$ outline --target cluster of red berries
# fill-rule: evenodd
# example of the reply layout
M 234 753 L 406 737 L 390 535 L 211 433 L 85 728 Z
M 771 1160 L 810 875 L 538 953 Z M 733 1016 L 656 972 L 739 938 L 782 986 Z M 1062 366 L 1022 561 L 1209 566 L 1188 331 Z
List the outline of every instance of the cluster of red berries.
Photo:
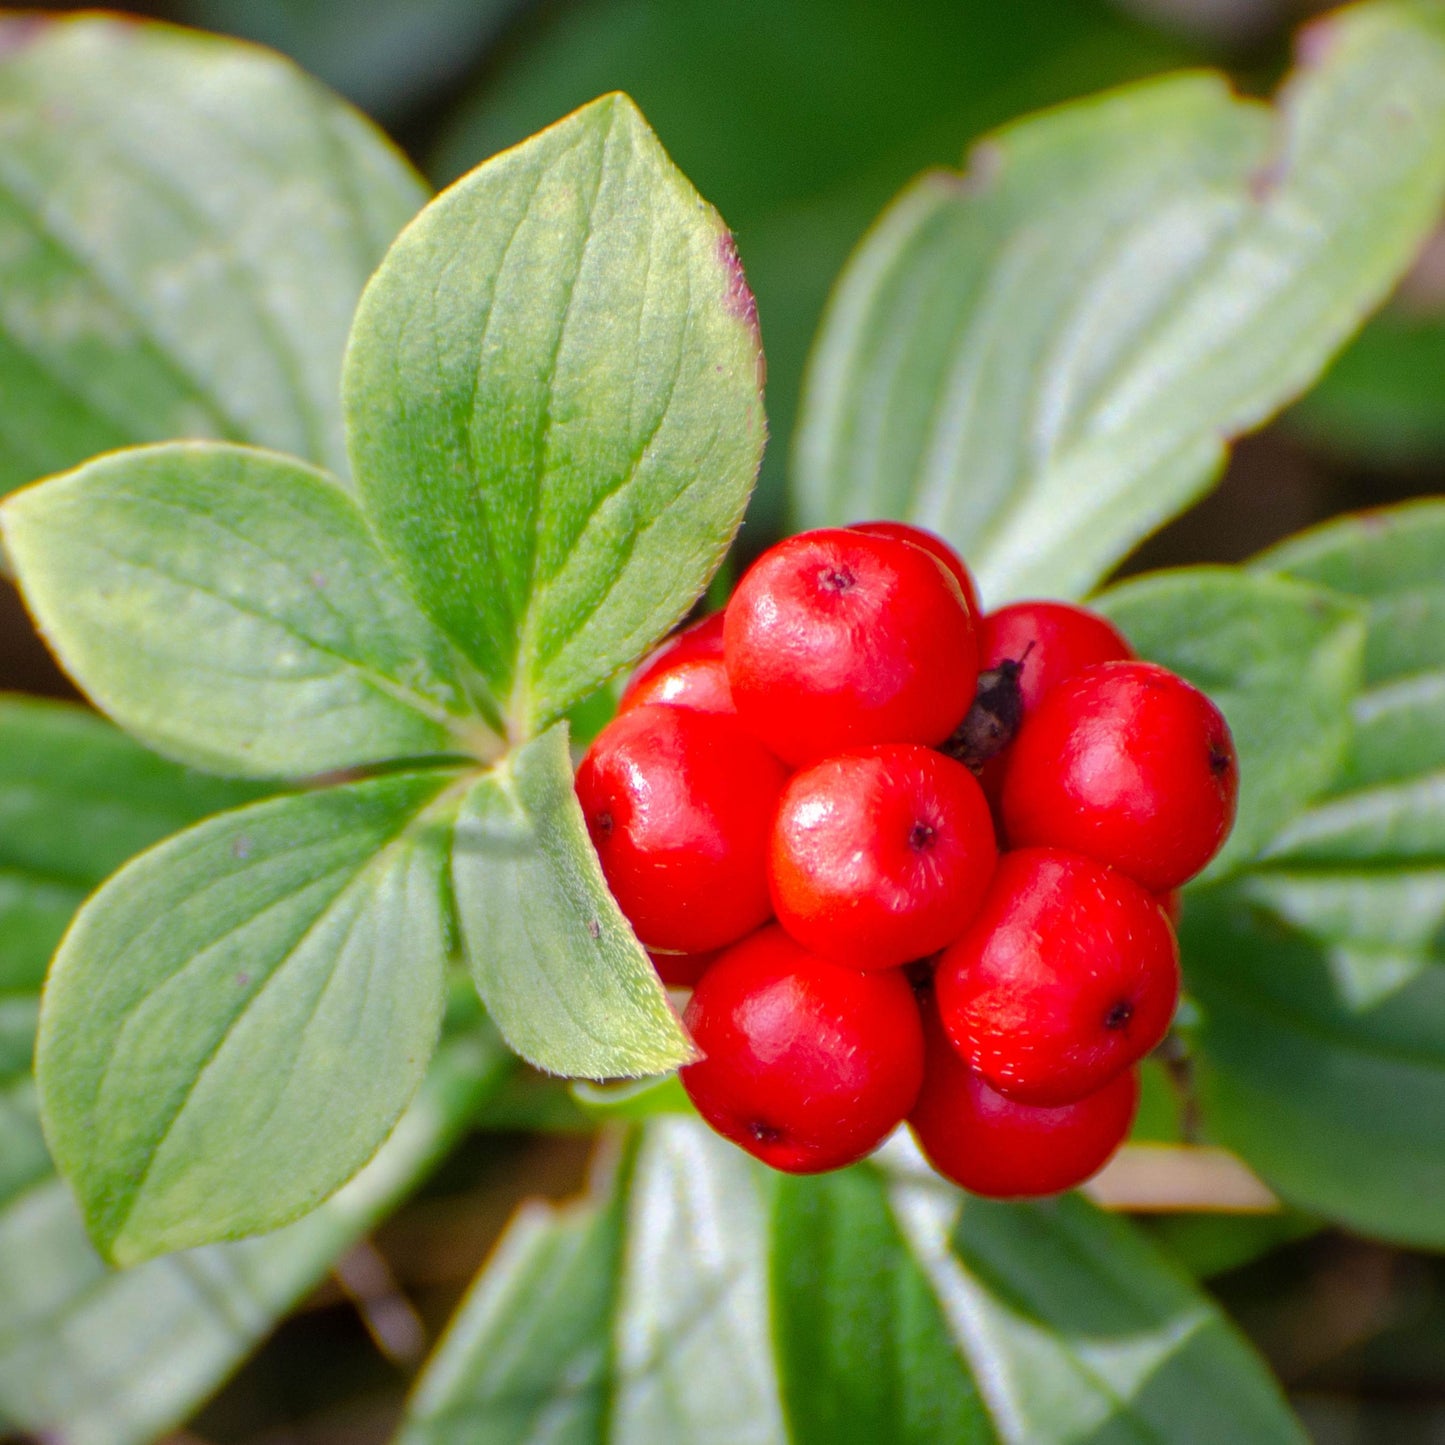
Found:
M 668 984 L 694 987 L 684 1018 L 703 1056 L 681 1072 L 692 1102 L 715 1129 L 772 1166 L 800 1174 L 841 1167 L 867 1155 L 905 1118 L 937 1170 L 976 1193 L 1007 1197 L 1054 1193 L 1089 1178 L 1125 1139 L 1138 1103 L 1138 1061 L 1165 1037 L 1180 991 L 1173 892 L 1215 855 L 1233 822 L 1238 762 L 1223 716 L 1202 694 L 1165 668 L 1136 660 L 1125 640 L 1103 617 L 1064 603 L 1024 602 L 984 615 L 964 562 L 938 537 L 903 524 L 881 522 L 796 535 L 767 551 L 747 572 L 726 609 L 678 633 L 641 665 L 579 769 L 576 787 L 608 884 Z

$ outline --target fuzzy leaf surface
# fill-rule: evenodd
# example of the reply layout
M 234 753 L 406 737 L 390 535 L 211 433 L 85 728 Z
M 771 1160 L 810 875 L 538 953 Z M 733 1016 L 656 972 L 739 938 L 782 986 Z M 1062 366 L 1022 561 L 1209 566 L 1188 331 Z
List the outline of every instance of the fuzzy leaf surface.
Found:
M 757 471 L 764 435 L 759 344 L 754 306 L 726 228 L 671 163 L 633 104 L 616 95 L 602 98 L 479 168 L 433 202 L 401 236 L 362 298 L 347 357 L 345 391 L 353 465 L 365 507 L 422 605 L 489 682 L 515 740 L 531 737 L 662 634 L 700 594 L 733 535 Z
M 344 342 L 361 288 L 393 238 L 426 199 L 423 185 L 385 138 L 366 120 L 278 56 L 230 41 L 117 17 L 0 17 L 0 396 L 0 493 L 103 452 L 138 442 L 204 437 L 251 443 L 295 454 L 345 475 L 346 460 L 338 387 Z
M 565 725 L 560 724 L 514 752 L 474 783 L 460 805 L 452 847 L 452 885 L 469 967 L 490 1015 L 516 1052 L 544 1070 L 561 1075 L 598 1078 L 659 1074 L 688 1061 L 693 1052 L 652 966 L 607 888 L 574 791 Z
M 97 1248 L 117 1263 L 276 1227 L 301 1215 L 347 1181 L 379 1147 L 421 1080 L 440 1030 L 449 937 L 444 875 L 451 824 L 444 792 L 456 773 L 432 769 L 266 801 L 203 822 L 132 861 L 82 908 L 53 963 L 42 1011 L 36 1062 L 48 1139 L 57 1164 L 75 1189 Z
M 1090 602 L 1122 629 L 1140 656 L 1169 667 L 1201 689 L 1225 714 L 1239 755 L 1239 811 L 1229 840 L 1203 876 L 1211 881 L 1242 867 L 1335 778 L 1351 743 L 1350 708 L 1361 685 L 1365 623 L 1359 605 L 1324 589 L 1223 567 L 1199 567 L 1155 574 L 1113 588 Z
M 903 192 L 855 254 L 836 291 L 812 358 L 796 455 L 796 511 L 805 526 L 892 515 L 939 529 L 967 555 L 990 607 L 1020 596 L 1081 596 L 1143 537 L 1205 492 L 1226 457 L 1227 439 L 1254 428 L 1303 390 L 1397 279 L 1436 222 L 1445 193 L 1445 20 L 1437 6 L 1383 0 L 1331 15 L 1305 34 L 1298 68 L 1273 109 L 1235 97 L 1221 78 L 1198 74 L 1145 83 L 1012 125 L 977 147 L 968 174 L 928 173 Z
M 134 735 L 168 755 L 220 773 L 297 777 L 395 758 L 459 751 L 468 728 L 485 731 L 471 707 L 456 656 L 410 600 L 350 497 L 331 477 L 290 458 L 226 444 L 180 443 L 121 451 L 22 491 L 0 506 L 0 535 L 40 629 L 61 662 L 96 704 Z
M 302 1220 L 257 1239 L 205 1246 L 116 1271 L 108 1269 L 89 1242 L 70 1192 L 46 1162 L 22 1188 L 6 1188 L 6 1147 L 0 1141 L 0 1292 L 7 1304 L 0 1326 L 0 1427 L 65 1440 L 70 1445 L 145 1445 L 180 1424 L 323 1278 L 339 1258 L 430 1172 L 509 1073 L 510 1057 L 494 1038 L 473 1034 L 444 1041 L 420 1091 L 381 1150 L 357 1177 Z M 26 1118 L 36 1144 L 40 1133 L 32 1104 Z M 6 1139 L 6 1102 L 0 1095 L 0 1140 Z
M 724 1440 L 751 1445 L 870 1445 L 879 1440 L 1111 1445 L 1158 1440 L 1203 1445 L 1227 1439 L 1261 1445 L 1304 1440 L 1264 1367 L 1214 1305 L 1125 1222 L 1107 1217 L 1077 1196 L 1026 1206 L 971 1200 L 938 1179 L 901 1140 L 873 1162 L 827 1178 L 784 1179 L 756 1164 L 694 1119 L 654 1120 L 603 1199 L 560 1213 L 534 1206 L 523 1213 L 477 1281 L 417 1389 L 400 1439 L 403 1445 L 506 1445 L 545 1438 L 591 1445 L 687 1445 Z

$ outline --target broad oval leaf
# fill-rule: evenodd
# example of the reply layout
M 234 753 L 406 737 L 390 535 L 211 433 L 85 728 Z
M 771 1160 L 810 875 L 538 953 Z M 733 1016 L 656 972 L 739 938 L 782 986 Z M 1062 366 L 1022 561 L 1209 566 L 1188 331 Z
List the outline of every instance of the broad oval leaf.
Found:
M 461 1309 L 413 1398 L 402 1445 L 503 1445 L 540 1439 L 668 1445 L 727 1440 L 759 1445 L 909 1440 L 1077 1445 L 1165 1439 L 1199 1445 L 1225 1440 L 1300 1445 L 1304 1438 L 1263 1366 L 1208 1298 L 1122 1221 L 1110 1219 L 1076 1196 L 1029 1206 L 970 1200 L 941 1181 L 901 1141 L 876 1162 L 826 1179 L 779 1179 L 691 1119 L 649 1124 L 636 1154 L 602 1202 L 558 1215 L 536 1208 L 524 1213 Z
M 487 741 L 454 653 L 412 603 L 352 501 L 331 477 L 291 458 L 223 444 L 179 443 L 117 452 L 15 494 L 0 507 L 0 535 L 40 631 L 80 687 L 120 725 L 163 753 L 222 773 L 295 777 L 395 758 L 453 752 Z
M 658 1074 L 688 1062 L 693 1053 L 653 968 L 606 887 L 574 790 L 564 723 L 516 750 L 473 784 L 460 806 L 452 846 L 452 884 L 469 968 L 491 1016 L 515 1051 L 544 1070 L 563 1075 L 599 1078 Z
M 0 698 L 0 1079 L 29 1072 L 41 981 L 67 924 L 86 894 L 135 853 L 205 816 L 250 801 L 255 795 L 255 785 L 225 782 L 194 773 L 157 758 L 93 715 L 74 706 L 14 696 Z
M 146 1445 L 183 1421 L 355 1243 L 427 1175 L 507 1076 L 509 1056 L 495 1039 L 475 1032 L 444 1041 L 417 1097 L 376 1156 L 356 1178 L 304 1219 L 261 1238 L 203 1247 L 117 1272 L 108 1269 L 89 1243 L 70 1193 L 46 1166 L 24 1191 L 9 1193 L 0 1182 L 0 1296 L 7 1304 L 0 1322 L 0 1426 L 80 1445 Z M 7 1156 L 0 1145 L 0 1172 Z
M 1228 841 L 1203 877 L 1213 881 L 1245 864 L 1335 779 L 1351 741 L 1350 709 L 1361 682 L 1365 624 L 1359 605 L 1319 588 L 1227 568 L 1200 567 L 1156 574 L 1114 587 L 1090 602 L 1123 630 L 1140 655 L 1174 669 L 1206 693 L 1226 715 L 1240 756 L 1239 816 Z
M 230 41 L 118 18 L 11 16 L 0 19 L 0 393 L 6 401 L 0 433 L 0 492 L 125 444 L 182 437 L 222 438 L 290 451 L 344 474 L 346 463 L 338 390 L 343 345 L 361 288 L 393 238 L 426 198 L 423 185 L 378 130 L 278 56 Z
M 1234 96 L 1220 79 L 1197 75 L 1144 84 L 1011 126 L 977 148 L 969 174 L 927 174 L 901 195 L 854 256 L 833 299 L 812 359 L 796 456 L 797 514 L 809 526 L 889 514 L 938 528 L 966 553 L 991 606 L 1017 596 L 1079 596 L 1144 536 L 1202 493 L 1225 459 L 1225 439 L 1255 427 L 1304 388 L 1400 274 L 1437 219 L 1445 188 L 1445 25 L 1432 7 L 1384 1 L 1332 15 L 1307 32 L 1300 69 L 1283 92 L 1277 113 Z
M 90 1233 L 101 1252 L 118 1263 L 279 1226 L 312 1208 L 358 1170 L 383 1141 L 425 1072 L 441 1023 L 449 928 L 445 875 L 456 772 L 432 769 L 259 803 L 201 823 L 132 861 L 82 908 L 55 958 L 43 1000 L 37 1059 L 47 1137 L 57 1163 L 78 1194 Z
M 754 307 L 727 229 L 675 169 L 630 101 L 609 95 L 477 169 L 433 202 L 401 236 L 364 294 L 347 354 L 345 392 L 353 465 L 365 507 L 423 606 L 488 679 L 517 739 L 531 736 L 648 645 L 687 610 L 721 559 L 742 514 L 762 449 L 761 360 Z
M 1225 900 L 1212 903 L 1185 932 L 1191 986 L 1204 1008 L 1201 1059 L 1208 1127 L 1290 1200 L 1364 1231 L 1434 1248 L 1445 1242 L 1445 1226 L 1435 1202 L 1445 1181 L 1445 1146 L 1437 1121 L 1445 1100 L 1445 740 L 1445 503 L 1429 501 L 1343 519 L 1302 535 L 1258 559 L 1257 568 L 1333 588 L 1366 608 L 1365 687 L 1353 704 L 1354 736 L 1343 766 L 1327 792 L 1285 826 Z

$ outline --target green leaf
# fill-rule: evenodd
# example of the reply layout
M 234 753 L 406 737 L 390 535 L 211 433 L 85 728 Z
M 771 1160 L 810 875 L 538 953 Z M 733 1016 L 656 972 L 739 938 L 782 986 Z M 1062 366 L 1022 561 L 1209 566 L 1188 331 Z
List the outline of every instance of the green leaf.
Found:
M 1226 439 L 1257 426 L 1303 389 L 1398 277 L 1436 220 L 1445 191 L 1445 28 L 1436 9 L 1385 0 L 1344 10 L 1310 30 L 1305 58 L 1275 112 L 1235 97 L 1220 79 L 1199 74 L 1141 85 L 1011 126 L 976 149 L 969 174 L 925 174 L 884 214 L 843 275 L 813 355 L 796 455 L 798 517 L 808 526 L 890 514 L 938 528 L 967 554 L 990 605 L 1023 595 L 1080 595 L 1144 536 L 1202 493 L 1225 460 Z
M 1397 305 L 1378 314 L 1332 365 L 1318 384 L 1291 410 L 1288 420 L 1310 440 L 1377 469 L 1382 462 L 1411 466 L 1436 461 L 1445 451 L 1445 322 L 1437 307 L 1425 313 Z
M 332 478 L 292 459 L 223 444 L 181 443 L 119 452 L 12 496 L 0 509 L 0 532 L 27 602 L 49 644 L 79 685 L 122 726 L 158 750 L 216 772 L 296 777 L 401 757 L 454 752 L 487 733 L 472 707 L 454 655 L 407 596 L 352 501 Z
M 0 1430 L 8 1427 L 77 1445 L 146 1445 L 182 1422 L 323 1277 L 335 1262 L 428 1174 L 509 1072 L 507 1052 L 485 1035 L 471 1034 L 444 1042 L 416 1098 L 376 1157 L 354 1180 L 307 1217 L 275 1233 L 242 1242 L 212 1245 L 112 1272 L 91 1249 L 68 1189 L 46 1169 L 41 1181 L 10 1197 L 0 1188 L 0 1296 L 7 1304 L 0 1322 Z M 0 1142 L 0 1171 L 9 1156 Z
M 1205 875 L 1206 880 L 1219 878 L 1244 865 L 1336 777 L 1352 737 L 1349 709 L 1360 686 L 1365 626 L 1360 607 L 1320 588 L 1225 568 L 1193 568 L 1156 574 L 1111 589 L 1092 602 L 1124 631 L 1140 655 L 1170 667 L 1202 689 L 1225 713 L 1239 753 L 1241 786 L 1238 818 L 1228 841 Z
M 723 223 L 673 166 L 627 98 L 609 95 L 476 170 L 426 209 L 395 244 L 362 299 L 347 357 L 345 391 L 353 464 L 366 509 L 423 606 L 489 681 L 516 738 L 528 738 L 644 649 L 686 611 L 721 559 L 742 514 L 762 450 L 761 357 L 752 300 Z
M 582 1211 L 526 1210 L 466 1299 L 420 1384 L 400 1438 L 404 1445 L 500 1445 L 541 1439 L 669 1445 L 726 1440 L 757 1445 L 892 1441 L 1004 1441 L 1011 1445 L 1095 1445 L 1166 1439 L 1184 1445 L 1304 1441 L 1266 1370 L 1211 1302 L 1123 1221 L 1105 1216 L 1077 1196 L 1023 1207 L 972 1200 L 943 1184 L 901 1140 L 874 1163 L 825 1179 L 780 1179 L 692 1120 L 653 1121 L 606 1196 Z
M 1204 1118 L 1210 1135 L 1242 1155 L 1276 1192 L 1293 1204 L 1365 1234 L 1425 1248 L 1445 1247 L 1445 1225 L 1438 1202 L 1445 1189 L 1445 1148 L 1438 1122 L 1445 1107 L 1445 968 L 1438 954 L 1389 948 L 1351 935 L 1351 907 L 1368 920 L 1382 899 L 1357 900 L 1369 887 L 1337 882 L 1333 901 L 1325 899 L 1322 877 L 1310 891 L 1267 873 L 1220 892 L 1205 889 L 1186 911 L 1181 937 L 1189 986 L 1201 1009 L 1196 1069 Z M 1321 905 L 1306 928 L 1285 920 L 1316 901 Z M 1402 910 L 1410 907 L 1404 878 L 1393 892 Z
M 955 159 L 961 141 L 1023 112 L 1184 62 L 1191 51 L 1099 0 L 1029 0 L 1026 5 L 959 4 L 956 0 L 848 0 L 731 0 L 725 5 L 680 0 L 569 0 L 565 6 L 530 8 L 506 32 L 506 64 L 486 67 L 474 94 L 448 119 L 432 172 L 447 181 L 606 90 L 625 90 L 639 104 L 683 170 L 732 226 L 758 303 L 767 359 L 767 406 L 771 441 L 748 515 L 748 548 L 784 531 L 784 472 L 804 362 L 833 278 L 903 176 Z
M 344 341 L 363 284 L 395 235 L 425 199 L 420 182 L 380 133 L 279 57 L 215 38 L 118 18 L 0 18 L 0 363 L 0 492 L 131 442 L 206 436 L 262 445 L 306 457 L 341 474 L 346 464 L 337 384 Z
M 251 800 L 254 786 L 219 781 L 180 769 L 143 750 L 106 723 L 76 707 L 0 695 L 0 1080 L 29 1071 L 40 989 L 45 970 L 65 928 L 86 893 L 133 854 L 207 815 Z
M 452 882 L 469 968 L 492 1018 L 515 1051 L 539 1067 L 558 1074 L 596 1078 L 660 1074 L 688 1061 L 693 1053 L 653 968 L 607 889 L 573 787 L 565 724 L 516 750 L 473 785 L 460 806 L 452 849 Z
M 360 1168 L 384 1139 L 425 1072 L 441 1022 L 449 928 L 444 875 L 455 772 L 402 774 L 263 803 L 222 815 L 177 836 L 125 866 L 80 912 L 51 967 L 36 1056 L 48 1137 L 56 1161 L 79 1195 L 89 1231 L 101 1252 L 119 1263 L 278 1226 L 311 1209 Z
M 1343 519 L 1302 535 L 1258 559 L 1257 568 L 1334 589 L 1366 607 L 1365 687 L 1353 703 L 1354 738 L 1343 766 L 1327 792 L 1285 826 L 1234 890 L 1187 917 L 1184 938 L 1190 984 L 1203 1008 L 1201 1065 L 1208 1127 L 1290 1201 L 1366 1232 L 1435 1248 L 1445 1242 L 1445 1227 L 1432 1200 L 1445 1181 L 1445 1149 L 1436 1120 L 1445 1102 L 1445 617 L 1445 502 L 1429 501 Z
M 934 1445 L 937 1441 L 990 1443 L 996 1438 L 972 1375 L 954 1345 L 927 1278 L 905 1242 L 876 1176 L 859 1169 L 817 1178 L 784 1178 L 778 1184 L 771 1239 L 774 1332 L 786 1409 L 796 1439 Z

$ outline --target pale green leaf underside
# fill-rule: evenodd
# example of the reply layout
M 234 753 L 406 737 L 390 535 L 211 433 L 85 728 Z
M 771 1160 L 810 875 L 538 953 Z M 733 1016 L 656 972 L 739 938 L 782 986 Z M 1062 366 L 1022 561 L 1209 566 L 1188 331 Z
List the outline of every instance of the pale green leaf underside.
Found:
M 573 787 L 565 724 L 521 747 L 473 785 L 460 805 L 452 848 L 452 882 L 469 968 L 491 1016 L 516 1052 L 545 1071 L 568 1076 L 598 1078 L 658 1074 L 674 1068 L 691 1058 L 690 1046 L 649 961 L 605 885 Z
M 339 400 L 340 362 L 356 300 L 387 246 L 426 198 L 422 183 L 376 129 L 280 57 L 247 46 L 156 25 L 93 17 L 46 21 L 14 16 L 0 20 L 0 446 L 0 492 L 132 442 L 203 436 L 252 443 L 305 457 L 344 475 L 346 464 Z
M 808 526 L 895 515 L 939 529 L 970 558 L 989 606 L 1020 596 L 1080 596 L 1141 538 L 1199 496 L 1223 462 L 1226 439 L 1256 426 L 1303 389 L 1396 279 L 1437 219 L 1445 185 L 1445 26 L 1431 7 L 1384 3 L 1345 10 L 1310 31 L 1302 65 L 1274 112 L 1233 95 L 1221 79 L 1193 75 L 1146 83 L 1014 125 L 979 146 L 969 173 L 924 175 L 886 212 L 845 271 L 813 355 L 796 460 L 797 516 Z
M 88 892 L 133 854 L 208 814 L 251 800 L 255 787 L 204 777 L 159 759 L 92 714 L 71 706 L 15 696 L 0 698 L 0 1080 L 29 1071 L 41 982 L 49 961 L 73 913 Z
M 1445 1186 L 1445 1144 L 1437 1123 L 1445 1106 L 1445 639 L 1445 503 L 1428 501 L 1344 519 L 1309 532 L 1258 559 L 1257 568 L 1334 589 L 1366 608 L 1365 686 L 1353 703 L 1354 735 L 1343 766 L 1325 794 L 1286 825 L 1234 891 L 1199 914 L 1191 976 L 1205 1010 L 1205 1082 L 1209 1127 L 1297 1203 L 1368 1232 L 1436 1248 L 1445 1242 L 1438 1201 Z
M 331 477 L 292 459 L 229 444 L 179 443 L 118 452 L 15 494 L 0 507 L 0 533 L 28 605 L 52 650 L 86 693 L 128 731 L 167 755 L 222 773 L 293 777 L 397 758 L 459 751 L 469 728 L 480 733 L 454 654 L 409 599 L 352 501 Z
M 1321 589 L 1232 569 L 1200 567 L 1156 574 L 1111 589 L 1090 602 L 1121 628 L 1140 655 L 1173 669 L 1203 690 L 1226 715 L 1239 755 L 1239 810 L 1232 834 L 1204 876 L 1206 882 L 1225 876 L 1247 863 L 1334 780 L 1351 742 L 1350 708 L 1360 687 L 1365 627 L 1358 605 Z
M 76 1190 L 97 1248 L 119 1262 L 275 1227 L 302 1214 L 346 1181 L 376 1150 L 416 1088 L 435 1046 L 442 1011 L 448 938 L 444 874 L 451 818 L 442 792 L 457 774 L 439 770 L 383 778 L 267 802 L 213 818 L 143 854 L 111 879 L 82 909 L 56 957 L 45 994 L 36 1059 L 48 1137 L 56 1162 Z
M 517 737 L 529 737 L 661 635 L 698 596 L 731 540 L 756 472 L 763 441 L 759 343 L 752 305 L 726 228 L 675 169 L 630 101 L 607 96 L 476 170 L 440 197 L 402 235 L 363 296 L 347 356 L 345 390 L 353 465 L 364 504 L 423 606 L 491 683 Z
M 649 1124 L 632 1164 L 602 1204 L 558 1216 L 535 1208 L 522 1216 L 474 1287 L 416 1392 L 401 1440 L 406 1445 L 514 1445 L 546 1439 L 577 1445 L 692 1445 L 696 1442 L 814 1445 L 917 1439 L 1039 1445 L 1243 1441 L 1259 1445 L 1303 1441 L 1266 1370 L 1203 1293 L 1175 1272 L 1123 1222 L 1111 1220 L 1076 1197 L 1024 1207 L 971 1201 L 937 1179 L 907 1146 L 895 1146 L 881 1163 L 825 1180 L 779 1180 L 693 1119 Z M 872 1280 L 857 1246 L 869 1240 L 883 1255 L 888 1281 Z M 819 1413 L 830 1391 L 850 1405 L 845 1417 Z
M 376 1157 L 356 1178 L 304 1219 L 261 1238 L 202 1247 L 116 1272 L 107 1268 L 88 1241 L 67 1186 L 53 1176 L 41 1150 L 42 1169 L 20 1190 L 0 1189 L 0 1296 L 7 1304 L 0 1321 L 0 1430 L 7 1427 L 78 1445 L 145 1445 L 181 1423 L 323 1277 L 337 1259 L 425 1176 L 467 1126 L 475 1111 L 507 1075 L 508 1054 L 484 1036 L 466 1036 L 444 1042 L 416 1098 Z M 0 1180 L 11 1154 L 4 1140 L 5 1105 L 0 1099 Z M 32 1110 L 29 1117 L 36 1145 L 40 1136 Z

